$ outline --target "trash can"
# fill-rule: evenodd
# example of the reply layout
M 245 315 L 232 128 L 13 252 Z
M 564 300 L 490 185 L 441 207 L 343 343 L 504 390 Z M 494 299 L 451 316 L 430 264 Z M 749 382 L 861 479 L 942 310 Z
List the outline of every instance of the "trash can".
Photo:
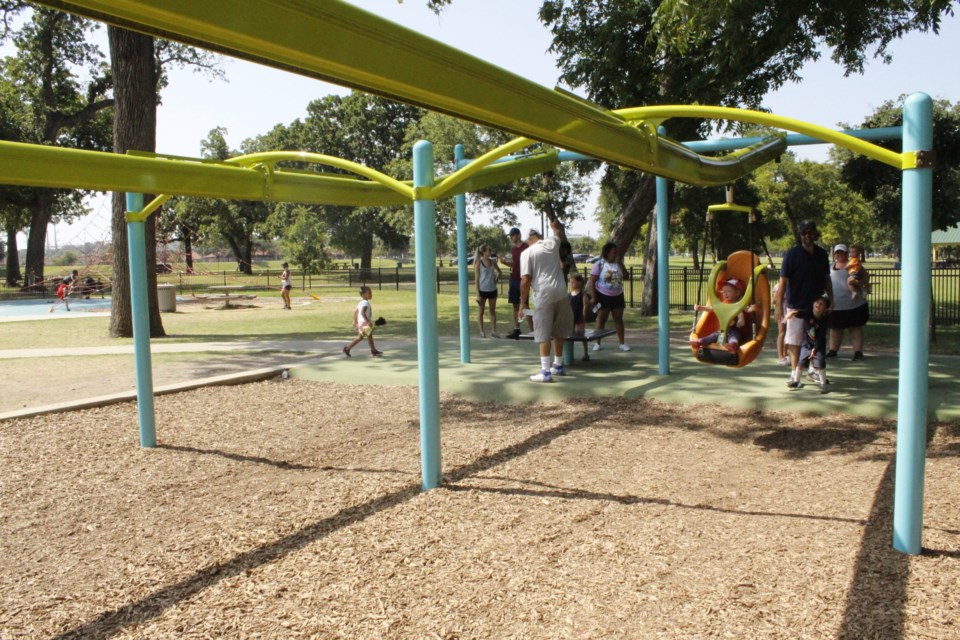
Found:
M 176 294 L 177 286 L 173 284 L 157 284 L 158 294 L 158 307 L 160 312 L 176 312 Z

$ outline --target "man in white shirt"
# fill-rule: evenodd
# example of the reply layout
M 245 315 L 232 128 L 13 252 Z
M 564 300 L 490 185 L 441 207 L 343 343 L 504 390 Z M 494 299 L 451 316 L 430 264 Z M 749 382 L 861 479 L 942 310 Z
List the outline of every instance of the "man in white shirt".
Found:
M 528 247 L 520 256 L 521 291 L 520 318 L 527 313 L 527 298 L 532 287 L 534 307 L 533 315 L 534 338 L 539 344 L 541 365 L 539 373 L 530 376 L 530 380 L 536 382 L 552 382 L 554 376 L 565 375 L 562 358 L 564 341 L 573 331 L 573 313 L 569 302 L 559 253 L 561 242 L 565 240 L 564 227 L 556 220 L 550 220 L 555 236 L 544 240 L 538 230 L 531 228 L 527 241 Z M 554 348 L 554 357 L 552 366 L 550 360 L 551 340 Z

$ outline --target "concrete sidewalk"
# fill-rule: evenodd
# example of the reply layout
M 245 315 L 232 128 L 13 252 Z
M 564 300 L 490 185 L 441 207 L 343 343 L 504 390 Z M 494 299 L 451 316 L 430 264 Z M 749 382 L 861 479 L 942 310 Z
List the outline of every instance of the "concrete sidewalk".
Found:
M 341 346 L 345 341 L 299 340 L 270 339 L 253 341 L 171 342 L 164 340 L 151 340 L 151 353 L 191 353 L 214 352 L 262 352 L 266 351 L 304 353 L 322 353 Z M 59 357 L 72 356 L 122 355 L 135 353 L 133 344 L 89 347 L 67 347 L 0 350 L 0 359 Z

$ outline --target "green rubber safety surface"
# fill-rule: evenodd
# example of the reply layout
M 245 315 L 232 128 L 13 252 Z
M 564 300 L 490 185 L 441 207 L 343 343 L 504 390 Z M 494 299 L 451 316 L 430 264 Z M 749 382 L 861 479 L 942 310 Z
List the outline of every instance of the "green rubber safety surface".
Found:
M 752 365 L 739 369 L 698 364 L 687 349 L 671 346 L 670 375 L 660 376 L 656 347 L 638 346 L 627 352 L 619 352 L 615 339 L 604 341 L 601 352 L 589 352 L 590 360 L 582 363 L 583 349 L 575 344 L 575 363 L 567 367 L 567 376 L 555 377 L 553 383 L 534 383 L 527 378 L 540 370 L 536 344 L 528 341 L 472 339 L 470 364 L 461 363 L 458 339 L 442 339 L 439 352 L 441 390 L 476 401 L 512 403 L 554 402 L 577 397 L 644 397 L 668 403 L 697 403 L 756 410 L 822 414 L 834 413 L 896 420 L 897 415 L 898 361 L 896 354 L 868 355 L 864 361 L 852 362 L 849 350 L 828 361 L 829 393 L 821 394 L 816 384 L 805 380 L 803 388 L 787 389 L 788 367 L 777 365 L 773 350 L 766 350 Z M 292 377 L 321 381 L 378 385 L 418 385 L 417 345 L 378 345 L 386 352 L 383 358 L 372 358 L 363 344 L 354 348 L 351 359 L 338 354 L 291 370 Z M 930 362 L 929 411 L 930 420 L 960 420 L 960 385 L 955 384 L 960 358 L 934 355 Z

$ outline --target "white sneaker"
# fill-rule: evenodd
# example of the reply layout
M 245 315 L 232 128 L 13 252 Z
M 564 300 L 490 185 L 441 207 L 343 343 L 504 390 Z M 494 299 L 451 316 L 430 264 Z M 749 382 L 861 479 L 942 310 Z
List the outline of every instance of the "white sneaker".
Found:
M 601 349 L 601 344 L 598 342 L 594 344 L 592 348 L 592 351 L 600 351 Z
M 783 366 L 787 366 L 791 364 L 790 359 L 789 357 L 785 356 L 783 357 L 778 359 L 777 364 Z
M 631 350 L 631 347 L 624 343 L 619 345 L 619 350 L 622 352 L 627 352 Z
M 542 369 L 538 374 L 532 375 L 528 378 L 534 382 L 543 382 L 547 383 L 552 382 L 552 375 L 550 371 Z

